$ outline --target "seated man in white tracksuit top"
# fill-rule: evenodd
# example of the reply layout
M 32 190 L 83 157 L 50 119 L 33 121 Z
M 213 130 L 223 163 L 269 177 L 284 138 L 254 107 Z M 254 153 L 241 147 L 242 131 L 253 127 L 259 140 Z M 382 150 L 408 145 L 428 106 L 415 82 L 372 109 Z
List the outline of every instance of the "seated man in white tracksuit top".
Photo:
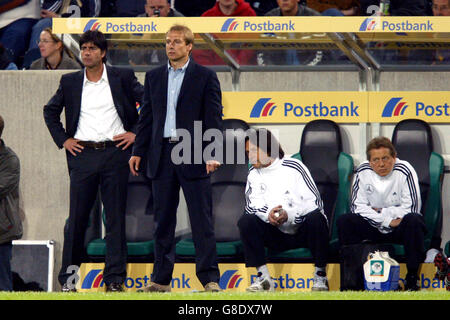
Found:
M 367 160 L 357 168 L 352 188 L 351 213 L 342 216 L 337 220 L 337 224 L 340 244 L 345 245 L 360 243 L 364 240 L 368 240 L 379 243 L 396 243 L 404 245 L 407 265 L 407 272 L 405 288 L 409 290 L 417 290 L 418 271 L 420 264 L 424 259 L 424 247 L 425 225 L 420 211 L 421 207 L 421 198 L 417 174 L 409 162 L 396 158 L 396 151 L 390 140 L 385 137 L 377 137 L 370 141 L 366 149 Z
M 329 240 L 328 222 L 323 210 L 323 206 L 320 194 L 306 166 L 300 161 L 296 159 L 285 157 L 282 148 L 269 131 L 265 129 L 256 129 L 256 139 L 246 139 L 246 149 L 252 166 L 249 171 L 246 188 L 246 202 L 245 213 L 238 222 L 241 237 L 244 247 L 246 267 L 257 267 L 258 277 L 246 291 L 274 291 L 274 283 L 270 275 L 266 264 L 265 247 L 281 251 L 295 248 L 306 247 L 311 250 L 316 267 L 312 290 L 328 290 L 328 283 L 326 275 L 326 269 Z

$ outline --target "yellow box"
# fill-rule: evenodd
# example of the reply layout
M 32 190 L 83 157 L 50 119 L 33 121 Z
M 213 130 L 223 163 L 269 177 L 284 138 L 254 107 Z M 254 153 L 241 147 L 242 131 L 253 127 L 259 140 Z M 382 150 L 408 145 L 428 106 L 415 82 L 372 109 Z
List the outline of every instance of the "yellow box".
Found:
M 290 92 L 223 92 L 222 97 L 224 119 L 235 118 L 243 120 L 249 123 L 306 123 L 313 120 L 320 119 L 327 119 L 332 120 L 338 123 L 359 123 L 368 121 L 368 95 L 364 92 L 306 92 L 302 91 Z
M 420 92 L 413 92 L 403 91 L 401 92 L 369 92 L 369 122 L 396 123 L 405 119 L 420 119 L 430 123 L 446 123 L 450 122 L 450 92 L 446 91 Z

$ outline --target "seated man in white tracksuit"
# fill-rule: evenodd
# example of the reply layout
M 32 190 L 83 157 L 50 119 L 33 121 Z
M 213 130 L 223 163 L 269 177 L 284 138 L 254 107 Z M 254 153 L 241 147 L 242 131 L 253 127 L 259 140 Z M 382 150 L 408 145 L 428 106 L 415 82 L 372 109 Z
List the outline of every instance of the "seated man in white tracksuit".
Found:
M 376 137 L 369 142 L 366 149 L 366 155 L 368 160 L 364 162 L 357 168 L 352 188 L 351 213 L 341 216 L 337 221 L 339 239 L 340 245 L 347 245 L 360 243 L 365 240 L 382 243 L 396 243 L 404 245 L 407 268 L 405 289 L 410 290 L 418 290 L 418 269 L 425 256 L 424 251 L 424 238 L 426 229 L 423 218 L 420 212 L 421 206 L 421 198 L 417 174 L 409 162 L 396 158 L 396 151 L 390 140 L 385 137 Z
M 302 162 L 294 158 L 284 157 L 284 152 L 278 142 L 267 129 L 256 129 L 256 139 L 246 139 L 246 149 L 252 166 L 249 171 L 246 188 L 246 202 L 245 213 L 238 222 L 241 237 L 244 247 L 246 267 L 256 267 L 258 272 L 257 280 L 253 282 L 247 291 L 274 291 L 274 283 L 270 275 L 266 264 L 265 247 L 275 250 L 282 251 L 295 248 L 307 247 L 311 250 L 315 264 L 315 270 L 312 290 L 328 290 L 328 281 L 326 275 L 326 267 L 328 255 L 329 237 L 328 221 L 324 213 L 321 197 L 308 169 Z

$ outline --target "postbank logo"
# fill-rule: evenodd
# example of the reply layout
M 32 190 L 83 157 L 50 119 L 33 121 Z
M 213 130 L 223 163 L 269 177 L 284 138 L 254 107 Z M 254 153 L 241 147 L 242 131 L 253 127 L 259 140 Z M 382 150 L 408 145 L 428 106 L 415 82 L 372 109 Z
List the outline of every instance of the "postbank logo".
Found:
M 147 23 L 139 23 L 135 22 L 131 19 L 116 19 L 106 20 L 92 19 L 87 22 L 82 32 L 99 30 L 101 27 L 101 31 L 107 33 L 153 33 L 158 31 L 158 24 L 155 23 L 155 21 L 150 21 Z M 105 22 L 103 28 L 101 22 L 101 21 Z
M 90 30 L 92 31 L 99 30 L 99 29 L 101 25 L 99 21 L 98 23 L 98 19 L 92 19 L 88 21 L 83 30 L 83 32 L 89 31 Z
M 359 31 L 374 31 L 378 24 L 376 19 L 374 18 L 366 18 L 361 25 L 359 29 Z
M 278 20 L 270 19 L 265 19 L 261 21 L 255 21 L 251 19 L 241 20 L 234 18 L 228 18 L 223 24 L 221 28 L 220 32 L 234 32 L 232 31 L 241 32 L 261 32 L 290 31 L 295 32 L 295 21 L 291 20 L 279 22 Z
M 82 283 L 81 288 L 82 289 L 89 289 L 102 287 L 104 284 L 103 278 L 103 274 L 101 269 L 92 269 L 85 277 Z
M 352 100 L 346 102 L 342 101 L 343 104 L 338 103 L 332 99 L 328 101 L 321 100 L 321 98 L 312 100 L 303 104 L 298 104 L 293 100 L 285 98 L 281 103 L 278 98 L 275 103 L 271 98 L 259 98 L 250 111 L 250 118 L 259 118 L 261 119 L 273 116 L 286 119 L 287 118 L 323 118 L 327 117 L 334 118 L 344 117 L 351 118 L 358 118 L 360 115 L 358 102 Z M 280 107 L 280 111 L 273 112 L 277 109 L 277 105 Z
M 235 31 L 239 24 L 237 22 L 235 18 L 230 18 L 226 20 L 222 26 L 221 31 L 222 32 Z
M 448 123 L 450 120 L 450 105 L 449 96 L 447 91 L 436 92 L 399 92 L 378 92 L 369 94 L 369 110 L 370 108 L 369 122 L 397 122 L 403 119 L 421 119 L 428 122 L 441 123 Z
M 405 111 L 408 107 L 404 101 L 400 101 L 404 98 L 400 97 L 392 97 L 387 103 L 384 108 L 382 112 L 382 117 L 386 117 L 399 116 L 404 115 Z
M 404 19 L 392 21 L 387 18 L 375 17 L 369 17 L 364 20 L 360 26 L 359 31 L 372 31 L 376 30 L 381 31 L 398 32 L 402 33 L 406 32 L 427 31 L 425 32 L 435 31 L 434 22 L 428 19 L 426 20 L 418 20 Z
M 238 288 L 243 279 L 242 275 L 238 274 L 237 271 L 239 270 L 226 270 L 222 275 L 219 281 L 219 285 L 221 289 L 225 290 L 227 289 Z
M 250 118 L 255 118 L 271 116 L 273 112 L 276 107 L 273 102 L 270 102 L 271 98 L 262 98 L 257 101 L 252 109 L 250 114 Z

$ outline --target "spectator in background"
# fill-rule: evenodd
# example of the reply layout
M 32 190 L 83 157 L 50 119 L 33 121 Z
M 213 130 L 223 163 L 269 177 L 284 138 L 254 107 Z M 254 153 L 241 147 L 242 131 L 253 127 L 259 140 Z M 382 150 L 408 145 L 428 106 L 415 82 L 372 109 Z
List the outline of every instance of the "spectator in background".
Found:
M 271 51 L 267 50 L 258 55 L 258 65 L 281 65 L 285 64 L 292 65 L 317 65 L 322 59 L 323 54 L 322 51 L 313 51 L 307 50 L 303 51 L 297 50 L 275 50 Z M 266 16 L 322 16 L 319 12 L 300 4 L 299 5 L 299 0 L 277 0 L 278 6 L 280 6 L 266 13 Z M 275 34 L 267 34 L 270 36 L 275 36 Z M 295 36 L 295 34 L 289 34 L 289 36 Z
M 201 17 L 212 17 L 216 16 L 220 17 L 231 16 L 256 16 L 255 12 L 248 3 L 243 0 L 217 0 L 216 4 L 211 8 L 203 13 Z M 194 60 L 203 65 L 223 65 L 224 62 L 214 51 L 204 50 L 193 51 L 193 56 Z M 232 49 L 228 51 L 238 64 L 248 65 L 256 63 L 255 54 L 249 50 L 238 50 Z
M 168 61 L 167 56 L 165 52 L 165 45 L 162 45 L 161 50 L 135 49 L 128 51 L 129 61 L 130 65 L 159 65 Z M 145 6 L 145 13 L 138 15 L 138 17 L 184 17 L 184 15 L 175 9 L 170 7 L 169 0 L 147 0 Z M 149 35 L 143 35 L 142 37 L 143 39 Z
M 268 12 L 273 9 L 278 7 L 277 2 L 276 0 L 246 0 L 251 6 L 254 10 L 257 15 L 259 16 L 263 16 Z
M 7 52 L 3 45 L 0 42 L 0 70 L 18 70 L 18 69 L 15 63 L 11 61 Z
M 215 4 L 216 0 L 188 0 L 190 1 L 182 0 L 178 0 L 176 1 L 175 2 L 175 8 L 185 16 L 190 17 L 199 17 L 203 13 L 210 8 Z
M 61 17 L 65 18 L 73 16 L 76 17 L 80 17 L 82 4 L 80 0 L 44 0 L 41 6 L 40 15 L 41 19 L 33 26 L 29 46 L 29 50 L 37 49 L 39 40 L 41 33 L 44 29 L 52 27 L 52 18 L 56 18 Z
M 359 0 L 306 0 L 307 6 L 308 7 L 317 11 L 325 16 L 354 16 L 359 14 L 359 7 L 360 5 Z
M 427 16 L 427 7 L 426 0 L 390 0 L 389 15 L 394 16 Z M 360 0 L 361 11 L 361 15 L 369 16 L 377 13 L 375 9 L 380 7 L 380 0 Z
M 12 246 L 12 240 L 21 239 L 23 231 L 22 222 L 19 205 L 20 162 L 16 154 L 10 148 L 6 146 L 4 142 L 1 138 L 4 127 L 4 120 L 0 115 L 0 291 L 13 291 L 13 284 L 11 268 Z
M 201 16 L 256 16 L 255 11 L 251 8 L 250 4 L 243 0 L 217 0 L 216 4 L 211 8 L 203 13 Z
M 170 3 L 168 2 L 171 0 L 146 0 L 145 7 L 145 13 L 138 15 L 138 17 L 183 17 L 184 15 L 175 9 L 170 7 Z
M 39 49 L 42 57 L 35 61 L 31 64 L 30 69 L 35 70 L 45 70 L 68 69 L 81 69 L 82 66 L 78 63 L 72 53 L 67 49 L 62 41 L 58 35 L 52 33 L 52 28 L 45 28 L 41 33 L 39 43 Z
M 363 15 L 366 9 L 366 15 L 395 16 L 427 16 L 427 0 L 390 0 L 389 9 L 387 13 L 380 12 L 380 0 L 377 1 L 373 0 L 360 0 Z M 371 52 L 374 57 L 383 64 L 425 64 L 430 58 L 430 54 L 421 50 L 399 49 L 386 49 L 382 50 L 375 50 Z M 370 47 L 382 45 L 382 43 L 372 43 L 367 47 Z
M 4 4 L 0 4 L 0 31 L 0 43 L 2 43 L 4 47 L 8 49 L 11 55 L 11 60 L 20 68 L 21 68 L 23 56 L 28 49 L 32 28 L 40 17 L 40 9 L 39 0 L 25 0 L 25 3 L 21 5 L 19 4 L 12 8 L 6 9 Z
M 436 16 L 450 16 L 450 0 L 433 0 L 432 7 L 433 15 Z
M 277 0 L 278 7 L 270 11 L 265 14 L 267 16 L 322 16 L 319 12 L 299 3 L 300 0 Z
M 433 0 L 432 7 L 433 15 L 436 16 L 450 16 L 450 0 Z M 442 50 L 437 50 L 433 52 L 433 64 L 446 64 L 450 63 L 450 50 L 446 49 Z

